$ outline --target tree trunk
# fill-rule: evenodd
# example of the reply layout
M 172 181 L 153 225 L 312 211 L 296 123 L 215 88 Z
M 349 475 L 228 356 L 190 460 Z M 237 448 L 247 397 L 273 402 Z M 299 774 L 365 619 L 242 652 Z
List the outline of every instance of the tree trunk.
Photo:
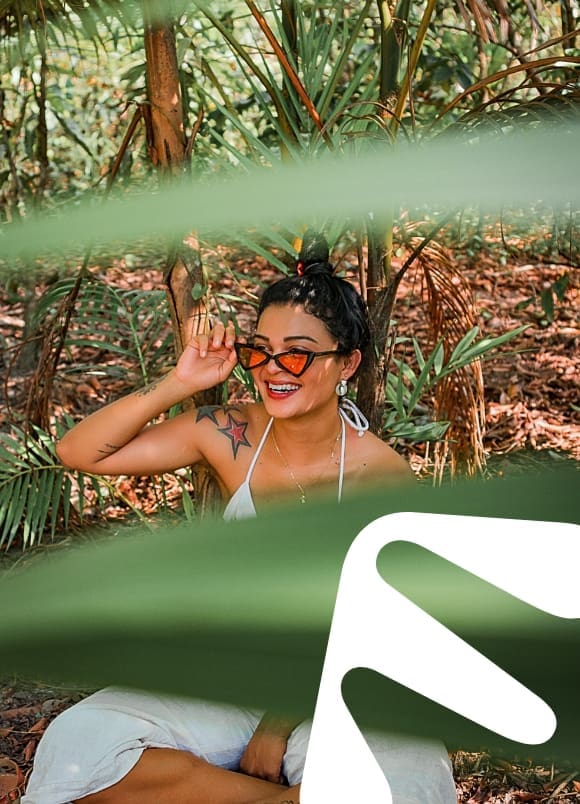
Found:
M 362 411 L 368 418 L 371 431 L 380 435 L 382 430 L 382 424 L 385 405 L 385 384 L 388 367 L 387 350 L 390 316 L 394 299 L 393 286 L 389 284 L 387 271 L 390 267 L 390 256 L 387 252 L 390 242 L 388 235 L 392 230 L 392 221 L 376 221 L 373 215 L 367 226 L 368 253 L 366 271 L 367 300 L 372 336 L 372 342 L 363 359 L 359 373 L 357 402 Z
M 381 436 L 385 399 L 385 384 L 388 367 L 387 352 L 388 334 L 393 300 L 390 287 L 393 234 L 393 215 L 379 216 L 371 213 L 367 219 L 366 233 L 368 248 L 366 272 L 367 303 L 372 331 L 372 348 L 368 349 L 360 369 L 357 396 L 357 402 L 368 419 L 372 431 Z M 396 101 L 403 40 L 403 32 L 394 21 L 389 4 L 386 0 L 377 0 L 381 27 L 381 54 L 379 100 L 383 118 L 388 118 L 390 106 Z M 400 13 L 408 13 L 408 4 L 402 3 L 407 8 Z
M 156 19 L 149 13 L 151 4 L 149 0 L 145 0 L 145 39 L 146 69 L 149 110 L 149 149 L 152 162 L 163 171 L 178 174 L 183 171 L 186 148 L 180 85 L 174 29 L 170 22 Z
M 187 145 L 184 127 L 182 96 L 174 28 L 169 20 L 155 15 L 155 0 L 144 0 L 146 70 L 148 103 L 145 113 L 149 151 L 152 162 L 164 176 L 177 177 L 186 171 Z M 208 327 L 206 297 L 194 292 L 194 288 L 206 288 L 207 284 L 202 265 L 197 243 L 190 237 L 190 246 L 182 243 L 170 249 L 166 266 L 165 279 L 173 326 L 176 354 L 177 358 L 193 335 L 207 331 Z M 211 482 L 208 468 L 200 465 L 193 468 L 195 498 L 200 512 L 214 506 L 219 493 L 216 484 Z M 211 404 L 219 401 L 219 389 L 210 389 L 194 401 L 200 404 Z M 185 408 L 195 404 L 192 400 L 185 403 Z

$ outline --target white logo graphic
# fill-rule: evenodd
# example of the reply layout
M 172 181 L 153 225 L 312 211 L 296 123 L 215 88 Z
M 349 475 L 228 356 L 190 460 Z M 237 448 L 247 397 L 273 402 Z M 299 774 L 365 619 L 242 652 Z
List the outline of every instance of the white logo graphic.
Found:
M 352 668 L 369 668 L 511 740 L 527 744 L 540 744 L 550 739 L 556 728 L 555 714 L 543 700 L 386 583 L 379 575 L 376 564 L 379 552 L 389 542 L 404 541 L 418 544 L 540 610 L 562 618 L 580 618 L 580 587 L 577 572 L 580 543 L 578 526 L 572 524 L 417 513 L 400 513 L 379 518 L 363 529 L 349 548 L 342 570 L 314 717 L 301 792 L 301 804 L 376 802 L 391 804 L 392 798 L 387 781 L 345 704 L 341 692 L 342 679 Z

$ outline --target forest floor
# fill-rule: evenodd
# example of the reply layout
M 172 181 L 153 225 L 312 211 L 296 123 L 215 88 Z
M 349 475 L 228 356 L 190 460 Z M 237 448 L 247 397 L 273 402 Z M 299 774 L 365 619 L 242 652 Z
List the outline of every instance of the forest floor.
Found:
M 552 322 L 543 310 L 539 296 L 568 270 L 564 262 L 551 263 L 522 255 L 503 264 L 494 255 L 483 252 L 461 266 L 470 279 L 482 333 L 492 336 L 525 323 L 528 329 L 484 362 L 487 429 L 485 440 L 490 474 L 502 475 L 552 467 L 566 460 L 580 460 L 579 370 L 578 341 L 580 333 L 576 316 L 579 292 L 573 269 L 562 301 L 556 300 Z M 539 767 L 532 762 L 459 751 L 453 756 L 459 802 L 502 804 L 521 802 L 580 802 L 580 767 Z M 25 776 L 29 773 L 38 741 L 52 718 L 83 696 L 83 692 L 9 678 L 0 679 L 0 804 L 4 804 L 3 793 L 14 783 L 16 768 Z M 6 375 L 0 407 L 0 428 L 5 429 L 23 413 L 27 388 L 25 372 L 15 369 L 14 356 L 23 336 L 25 299 L 17 290 L 0 292 L 0 342 Z M 117 375 L 108 381 L 72 375 L 56 379 L 54 406 L 56 412 L 79 417 L 130 389 L 128 376 Z M 410 278 L 402 284 L 396 309 L 398 332 L 422 338 L 427 328 L 417 279 Z M 124 259 L 98 272 L 119 288 L 161 287 L 160 271 L 129 268 Z M 241 258 L 234 264 L 236 279 L 223 278 L 222 289 L 252 295 L 256 267 Z M 402 445 L 417 474 L 428 475 L 432 468 L 426 445 Z M 147 509 L 155 505 L 144 486 L 124 480 L 123 492 Z M 0 569 L 23 555 L 3 556 Z M 268 280 L 268 270 L 262 266 L 261 277 Z M 51 550 L 50 544 L 37 550 Z M 116 509 L 111 516 L 122 515 Z

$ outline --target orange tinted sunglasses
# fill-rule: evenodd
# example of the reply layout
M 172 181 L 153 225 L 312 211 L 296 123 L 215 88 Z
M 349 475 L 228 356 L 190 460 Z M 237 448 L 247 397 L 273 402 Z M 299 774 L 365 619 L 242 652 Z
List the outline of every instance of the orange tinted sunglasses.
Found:
M 240 363 L 245 370 L 252 370 L 262 366 L 273 360 L 279 368 L 296 377 L 300 377 L 308 368 L 316 357 L 343 354 L 341 350 L 322 351 L 318 352 L 295 348 L 290 351 L 274 354 L 266 352 L 260 347 L 256 347 L 250 344 L 236 342 L 234 346 Z

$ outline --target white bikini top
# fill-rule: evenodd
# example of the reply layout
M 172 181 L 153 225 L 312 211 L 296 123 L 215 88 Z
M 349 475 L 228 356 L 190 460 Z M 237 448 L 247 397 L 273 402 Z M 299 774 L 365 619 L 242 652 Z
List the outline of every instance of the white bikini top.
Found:
M 223 519 L 229 521 L 255 517 L 257 515 L 250 487 L 251 478 L 258 459 L 271 429 L 274 420 L 272 416 L 268 422 L 248 469 L 245 479 L 230 498 L 223 513 Z M 346 445 L 345 421 L 362 436 L 369 426 L 368 421 L 350 400 L 342 400 L 339 409 L 341 428 L 341 444 L 337 498 L 340 504 L 342 498 Z

